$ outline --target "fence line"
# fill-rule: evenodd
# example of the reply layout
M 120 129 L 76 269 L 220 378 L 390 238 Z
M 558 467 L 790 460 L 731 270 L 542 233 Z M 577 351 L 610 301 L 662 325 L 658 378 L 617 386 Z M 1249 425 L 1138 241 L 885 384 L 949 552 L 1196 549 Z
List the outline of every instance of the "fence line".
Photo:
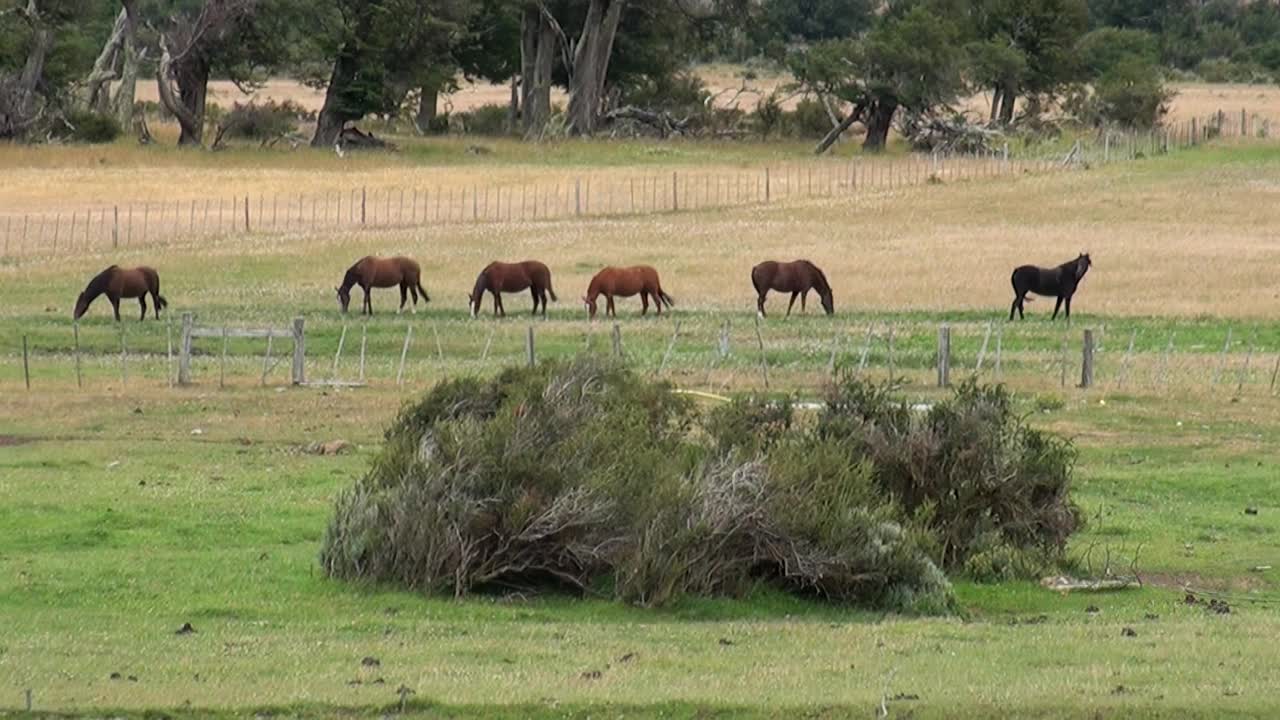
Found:
M 15 207 L 6 211 L 1 259 L 54 257 L 77 252 L 176 245 L 194 240 L 302 230 L 419 227 L 442 224 L 518 222 L 648 214 L 753 205 L 798 199 L 844 196 L 938 183 L 1054 172 L 1141 158 L 1196 146 L 1216 137 L 1265 137 L 1270 135 L 1270 120 L 1242 110 L 1237 123 L 1224 112 L 1142 133 L 1102 131 L 1080 139 L 1070 148 L 1036 145 L 1011 153 L 1009 147 L 977 153 L 915 153 L 901 157 L 859 157 L 841 161 L 819 160 L 723 172 L 675 170 L 624 176 L 584 174 L 568 181 L 495 185 L 353 188 L 310 194 L 235 195 L 98 206 L 58 213 L 24 213 Z
M 613 356 L 640 372 L 649 372 L 687 386 L 717 391 L 736 387 L 769 391 L 780 383 L 803 388 L 841 371 L 887 379 L 914 389 L 947 386 L 968 378 L 1028 385 L 1041 390 L 1070 388 L 1137 391 L 1166 394 L 1176 387 L 1235 397 L 1274 397 L 1280 369 L 1280 348 L 1259 345 L 1256 333 L 1233 335 L 1225 353 L 1202 345 L 1176 353 L 1176 334 L 1153 334 L 1144 351 L 1125 350 L 1126 340 L 1117 333 L 1115 354 L 1107 348 L 1108 336 L 1098 328 L 1080 325 L 1067 329 L 1001 327 L 994 334 L 988 321 L 934 324 L 875 320 L 837 324 L 827 332 L 812 334 L 809 327 L 780 335 L 777 323 L 734 324 L 721 315 L 682 318 L 661 326 L 610 324 L 610 343 L 591 343 L 600 325 L 585 332 L 586 352 Z M 261 359 L 263 385 L 277 363 L 290 364 L 285 353 L 272 362 L 272 341 L 294 339 L 290 378 L 292 385 L 412 384 L 428 375 L 433 378 L 567 357 L 577 352 L 570 343 L 534 341 L 540 330 L 526 323 L 474 322 L 446 325 L 447 352 L 431 320 L 435 347 L 412 343 L 416 321 L 386 324 L 371 338 L 362 322 L 357 380 L 339 376 L 347 326 L 320 324 L 320 335 L 299 317 L 285 327 L 235 327 L 224 324 L 198 325 L 189 312 L 184 316 L 175 359 L 167 326 L 134 326 L 127 343 L 118 328 L 73 326 L 62 340 L 45 339 L 34 346 L 22 335 L 21 372 L 24 383 L 37 388 L 62 373 L 85 388 L 117 374 L 121 384 L 151 381 L 174 388 L 172 364 L 177 359 L 177 387 L 212 384 L 215 368 L 219 388 L 226 385 L 229 337 L 240 345 L 233 359 L 244 368 Z M 306 382 L 308 359 L 316 376 L 327 375 L 325 380 Z M 215 340 L 209 347 L 192 349 L 196 338 Z M 307 358 L 307 339 L 313 340 L 313 357 Z M 318 361 L 333 369 L 322 374 Z

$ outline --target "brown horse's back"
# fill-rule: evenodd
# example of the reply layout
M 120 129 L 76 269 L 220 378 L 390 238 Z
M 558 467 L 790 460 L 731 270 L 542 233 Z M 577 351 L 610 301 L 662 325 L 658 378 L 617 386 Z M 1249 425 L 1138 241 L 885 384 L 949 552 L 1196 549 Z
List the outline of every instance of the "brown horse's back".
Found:
M 769 290 L 784 292 L 803 292 L 816 288 L 821 290 L 823 283 L 819 279 L 821 272 L 808 260 L 798 260 L 785 263 L 766 261 L 754 266 L 751 274 L 753 285 L 758 292 Z
M 151 267 L 143 266 L 132 268 L 119 268 L 114 274 L 109 284 L 109 289 L 118 296 L 124 298 L 132 298 L 141 297 L 154 290 L 158 292 L 159 286 L 158 272 Z
M 420 267 L 416 261 L 403 256 L 397 256 L 389 258 L 382 258 L 374 256 L 365 256 L 354 267 L 363 283 L 371 287 L 384 288 L 397 286 L 402 283 L 417 284 L 420 277 Z
M 516 263 L 508 263 L 497 261 L 491 263 L 482 271 L 488 280 L 489 288 L 498 292 L 519 292 L 530 288 L 545 289 L 550 287 L 550 271 L 546 265 L 538 261 L 529 260 Z
M 634 266 L 623 268 L 609 266 L 603 269 L 592 280 L 590 288 L 602 294 L 624 297 L 634 296 L 644 290 L 650 290 L 656 292 L 661 289 L 657 272 L 652 266 Z

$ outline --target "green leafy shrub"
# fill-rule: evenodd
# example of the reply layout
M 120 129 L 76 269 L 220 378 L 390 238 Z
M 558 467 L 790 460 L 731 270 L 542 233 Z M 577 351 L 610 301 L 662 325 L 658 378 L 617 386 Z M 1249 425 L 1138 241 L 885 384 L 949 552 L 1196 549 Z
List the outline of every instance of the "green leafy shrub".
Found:
M 507 134 L 510 130 L 508 122 L 509 112 L 509 106 L 501 104 L 484 104 L 467 111 L 452 113 L 449 120 L 459 126 L 464 134 L 488 136 L 499 136 Z
M 790 402 L 742 399 L 707 413 L 698 413 L 686 398 L 602 359 L 586 357 L 573 362 L 507 370 L 492 380 L 462 379 L 442 383 L 419 401 L 402 409 L 370 471 L 339 497 L 321 550 L 322 567 L 335 578 L 393 583 L 425 592 L 459 595 L 499 587 L 548 587 L 609 595 L 628 602 L 655 607 L 687 595 L 743 595 L 761 584 L 848 603 L 913 612 L 944 612 L 953 598 L 942 566 L 984 579 L 1025 576 L 1060 558 L 1065 539 L 1079 524 L 1079 512 L 1066 496 L 1074 453 L 1069 443 L 1025 427 L 1004 390 L 967 384 L 923 415 L 893 398 L 893 388 L 845 376 L 830 388 L 827 407 L 816 418 L 798 419 Z
M 807 97 L 800 100 L 793 111 L 785 113 L 783 120 L 783 125 L 785 133 L 791 136 L 805 138 L 820 138 L 825 136 L 832 128 L 831 120 L 825 108 L 820 101 L 814 98 Z
M 314 119 L 314 114 L 298 104 L 288 100 L 278 103 L 272 100 L 262 103 L 251 102 L 233 104 L 232 109 L 216 120 L 226 137 L 259 140 L 271 140 L 297 131 L 300 121 Z
M 117 139 L 122 133 L 122 129 L 114 117 L 83 110 L 76 110 L 67 113 L 63 130 L 60 136 L 71 141 L 94 144 L 111 142 Z

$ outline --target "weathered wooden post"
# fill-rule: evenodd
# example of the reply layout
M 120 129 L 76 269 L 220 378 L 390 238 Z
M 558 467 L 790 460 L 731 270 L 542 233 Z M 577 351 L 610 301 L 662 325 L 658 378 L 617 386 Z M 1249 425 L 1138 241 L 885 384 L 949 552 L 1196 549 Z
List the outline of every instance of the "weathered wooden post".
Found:
M 1217 386 L 1225 366 L 1227 354 L 1231 345 L 1232 335 L 1232 329 L 1228 328 L 1226 339 L 1219 357 L 1219 361 L 1212 377 L 1211 385 Z
M 658 369 L 657 374 L 661 375 L 664 371 L 674 346 L 678 339 L 681 327 L 682 320 L 677 320 L 673 334 L 669 342 Z
M 678 171 L 673 171 L 672 176 L 672 211 L 679 211 L 678 192 Z
M 246 234 L 251 233 L 250 216 L 250 203 L 248 195 L 246 195 L 243 209 L 244 215 L 244 225 Z
M 766 204 L 770 202 L 771 198 L 771 181 L 769 168 L 766 165 L 764 176 L 764 199 Z
M 300 385 L 305 383 L 305 343 L 304 318 L 297 317 L 293 319 L 292 331 L 294 346 L 291 378 L 294 385 Z
M 1245 360 L 1238 376 L 1238 382 L 1236 392 L 1237 397 L 1242 393 L 1243 386 L 1247 378 L 1256 339 L 1256 330 L 1251 336 L 1250 342 L 1247 351 Z
M 536 363 L 534 328 L 532 324 L 527 327 L 526 340 L 526 353 L 527 367 L 531 368 L 535 367 Z
M 574 199 L 575 205 L 575 216 L 581 216 L 582 212 L 581 195 L 581 179 L 575 179 Z
M 221 328 L 222 340 L 222 350 L 220 358 L 220 364 L 219 385 L 220 389 L 225 387 L 226 364 L 228 351 L 228 331 L 225 325 Z
M 1278 376 L 1280 376 L 1280 353 L 1278 353 L 1273 369 L 1270 381 L 1269 392 L 1274 395 Z
M 755 329 L 757 337 L 759 354 L 760 354 L 760 365 L 766 391 L 770 388 L 767 359 L 762 334 L 759 315 L 755 315 Z
M 402 349 L 397 377 L 397 385 L 403 385 L 403 374 L 408 351 L 411 339 L 413 326 L 411 324 L 407 326 L 406 334 Z
M 25 333 L 22 337 L 23 365 L 25 388 L 29 391 L 31 386 L 30 381 L 29 362 L 28 339 Z
M 1094 360 L 1095 344 L 1094 333 L 1092 329 L 1084 329 L 1083 334 L 1082 362 L 1080 388 L 1087 389 L 1093 385 L 1094 373 Z
M 344 322 L 339 341 L 332 365 L 330 377 L 332 379 L 336 379 L 340 359 L 343 349 L 348 328 Z
M 178 382 L 180 386 L 190 385 L 191 381 L 190 363 L 191 359 L 193 316 L 191 312 L 184 312 L 182 316 L 182 323 L 179 352 Z
M 361 207 L 360 209 L 361 225 L 366 225 L 367 195 L 367 188 L 362 187 L 361 192 Z
M 262 373 L 260 381 L 261 385 L 265 386 L 267 377 L 271 369 L 271 358 L 273 346 L 274 330 L 269 328 L 267 338 L 267 344 L 264 356 Z
M 365 376 L 366 349 L 367 345 L 367 322 L 362 323 L 362 333 L 360 351 L 359 371 L 358 378 L 360 382 L 365 382 Z
M 620 325 L 616 321 L 613 325 L 611 333 L 612 347 L 612 353 L 614 357 L 619 358 L 623 357 L 622 339 Z
M 937 381 L 938 387 L 949 387 L 950 354 L 951 342 L 950 326 L 944 323 L 939 327 L 937 357 Z
M 78 321 L 73 323 L 74 351 L 75 369 L 78 388 L 82 388 L 81 359 L 80 354 L 80 343 L 78 327 Z
M 175 382 L 173 368 L 172 345 L 172 315 L 166 312 L 166 377 L 168 386 L 172 388 Z
M 112 245 L 113 249 L 118 248 L 119 242 L 119 210 L 118 205 L 114 207 L 114 219 L 112 233 Z
M 983 340 L 975 365 L 975 375 L 980 374 L 987 352 L 991 335 L 993 328 L 993 322 L 989 321 L 987 325 Z

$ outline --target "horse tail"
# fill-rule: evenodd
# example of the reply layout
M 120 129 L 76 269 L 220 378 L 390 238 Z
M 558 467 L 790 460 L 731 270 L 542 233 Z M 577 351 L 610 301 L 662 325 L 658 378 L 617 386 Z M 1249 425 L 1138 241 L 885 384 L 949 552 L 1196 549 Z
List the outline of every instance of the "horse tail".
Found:
M 156 298 L 157 304 L 159 309 L 164 310 L 168 305 L 168 300 L 163 296 L 157 294 Z
M 674 299 L 663 290 L 659 286 L 658 293 L 659 297 L 664 301 L 669 308 L 674 306 Z
M 553 302 L 558 302 L 558 299 L 553 289 L 549 277 L 546 287 L 546 289 L 550 297 Z
M 427 292 L 421 283 L 420 277 L 414 281 L 418 290 L 421 294 L 423 298 L 424 302 L 430 302 L 430 298 Z

